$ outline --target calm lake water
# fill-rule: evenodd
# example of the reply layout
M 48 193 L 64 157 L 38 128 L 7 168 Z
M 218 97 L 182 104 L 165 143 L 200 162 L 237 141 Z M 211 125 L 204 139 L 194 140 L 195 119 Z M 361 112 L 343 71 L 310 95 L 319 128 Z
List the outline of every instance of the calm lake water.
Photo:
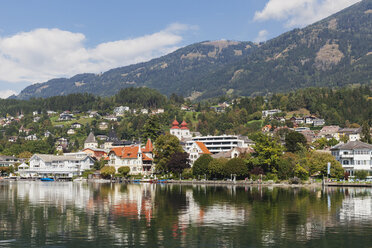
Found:
M 110 247 L 114 246 L 127 247 L 372 247 L 372 190 L 359 188 L 328 188 L 324 190 L 320 188 L 298 188 L 190 186 L 137 184 L 97 184 L 62 182 L 0 182 L 0 247 Z

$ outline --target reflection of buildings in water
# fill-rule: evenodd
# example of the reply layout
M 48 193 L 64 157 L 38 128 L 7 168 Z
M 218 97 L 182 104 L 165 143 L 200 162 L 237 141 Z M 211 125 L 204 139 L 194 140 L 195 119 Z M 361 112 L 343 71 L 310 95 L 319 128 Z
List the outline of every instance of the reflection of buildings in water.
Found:
M 368 188 L 356 188 L 354 189 L 347 189 L 348 198 L 347 196 L 342 203 L 342 206 L 339 212 L 339 218 L 342 223 L 353 221 L 372 221 L 372 200 L 371 196 L 372 194 L 372 190 Z
M 237 225 L 243 223 L 247 220 L 249 211 L 245 208 L 239 208 L 235 206 L 229 202 L 220 202 L 206 207 L 202 207 L 194 201 L 192 188 L 186 191 L 187 207 L 183 210 L 178 219 L 181 226 L 193 224 L 201 224 L 211 226 L 230 225 L 228 226 Z

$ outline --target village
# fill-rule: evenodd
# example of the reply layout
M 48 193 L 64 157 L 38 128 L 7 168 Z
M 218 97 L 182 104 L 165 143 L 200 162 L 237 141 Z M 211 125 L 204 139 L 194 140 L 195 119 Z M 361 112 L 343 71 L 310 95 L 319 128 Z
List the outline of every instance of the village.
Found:
M 164 109 L 131 109 L 126 106 L 119 106 L 110 114 L 102 116 L 96 111 L 89 111 L 85 113 L 65 111 L 58 113 L 54 111 L 46 111 L 47 118 L 55 120 L 54 128 L 60 128 L 65 130 L 65 135 L 58 137 L 48 130 L 43 133 L 43 137 L 37 136 L 34 130 L 21 126 L 18 131 L 19 135 L 7 137 L 8 142 L 16 144 L 19 139 L 34 141 L 54 137 L 55 154 L 29 154 L 28 157 L 0 156 L 0 165 L 3 169 L 3 175 L 21 178 L 38 178 L 71 179 L 83 176 L 85 171 L 90 171 L 90 177 L 100 178 L 100 168 L 107 165 L 116 169 L 113 174 L 120 175 L 120 167 L 128 167 L 125 175 L 130 176 L 154 178 L 159 171 L 154 160 L 154 140 L 149 139 L 123 140 L 119 138 L 114 127 L 127 113 L 151 116 L 164 114 Z M 334 125 L 327 126 L 325 120 L 313 115 L 305 116 L 293 116 L 289 118 L 285 118 L 279 109 L 262 110 L 262 120 L 271 123 L 261 127 L 261 133 L 266 136 L 277 137 L 277 141 L 285 147 L 285 134 L 292 132 L 301 133 L 306 139 L 306 145 L 312 150 L 322 153 L 331 154 L 342 166 L 345 172 L 352 177 L 356 171 L 371 171 L 372 165 L 372 145 L 362 142 L 362 127 L 344 128 Z M 179 122 L 175 119 L 169 126 L 165 133 L 176 136 L 183 151 L 187 154 L 188 162 L 191 167 L 203 155 L 209 155 L 214 159 L 225 159 L 229 160 L 255 153 L 255 142 L 246 136 L 226 134 L 218 135 L 205 135 L 190 130 L 189 125 L 185 120 Z M 85 122 L 90 117 L 97 121 L 96 125 L 100 131 L 106 131 L 107 135 L 95 134 L 91 129 L 80 149 L 71 152 L 71 142 L 79 142 L 70 138 L 70 137 L 79 133 L 82 129 L 86 129 Z M 16 117 L 9 116 L 0 119 L 0 123 L 4 128 L 20 121 L 25 116 L 21 114 Z M 230 105 L 225 102 L 211 108 L 217 112 L 224 112 Z M 43 115 L 35 110 L 32 114 L 32 122 L 39 123 Z M 182 105 L 180 111 L 195 112 L 192 108 Z M 275 127 L 273 123 L 282 123 Z M 12 171 L 5 169 L 12 167 Z

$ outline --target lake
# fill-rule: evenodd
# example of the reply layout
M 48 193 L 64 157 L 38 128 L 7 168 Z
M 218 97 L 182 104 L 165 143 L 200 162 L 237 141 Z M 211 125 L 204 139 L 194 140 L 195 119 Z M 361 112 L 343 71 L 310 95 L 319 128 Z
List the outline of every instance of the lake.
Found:
M 33 182 L 29 181 L 7 182 L 1 181 L 0 186 L 0 247 L 190 247 L 372 247 L 372 188 L 286 188 L 276 187 L 194 186 L 162 184 L 109 184 L 74 182 Z

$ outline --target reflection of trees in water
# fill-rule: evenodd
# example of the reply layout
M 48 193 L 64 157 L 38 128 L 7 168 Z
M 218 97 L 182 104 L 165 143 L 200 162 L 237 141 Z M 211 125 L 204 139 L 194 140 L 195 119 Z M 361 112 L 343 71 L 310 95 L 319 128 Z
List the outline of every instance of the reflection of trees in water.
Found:
M 279 188 L 257 187 L 222 187 L 167 185 L 90 184 L 72 185 L 71 197 L 88 194 L 87 200 L 82 206 L 79 200 L 64 202 L 58 199 L 48 202 L 38 200 L 37 195 L 21 193 L 21 184 L 0 184 L 0 238 L 3 240 L 16 238 L 16 242 L 38 246 L 61 243 L 66 246 L 111 246 L 115 244 L 133 246 L 145 245 L 150 246 L 192 247 L 219 246 L 258 246 L 267 245 L 294 246 L 298 241 L 319 245 L 330 234 L 335 239 L 343 239 L 346 232 L 340 225 L 348 223 L 347 215 L 342 221 L 339 216 L 340 209 L 345 207 L 345 202 L 358 203 L 362 199 L 370 198 L 372 190 L 328 188 L 324 190 L 309 188 Z M 59 188 L 42 187 L 38 190 L 54 191 Z M 44 192 L 45 196 L 64 197 L 66 193 L 61 196 Z M 329 234 L 329 229 L 338 230 L 340 234 L 335 233 Z

